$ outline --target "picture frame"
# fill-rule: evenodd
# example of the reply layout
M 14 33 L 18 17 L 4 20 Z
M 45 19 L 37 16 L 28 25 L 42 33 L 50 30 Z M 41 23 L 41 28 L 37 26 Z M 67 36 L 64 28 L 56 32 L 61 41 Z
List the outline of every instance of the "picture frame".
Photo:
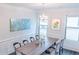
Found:
M 53 30 L 59 30 L 60 28 L 61 23 L 60 25 L 61 22 L 60 19 L 56 18 L 52 20 L 51 27 Z
M 30 29 L 31 25 L 30 19 L 26 18 L 21 18 L 15 19 L 17 18 L 11 18 L 10 21 L 10 32 L 18 31 L 22 30 L 26 30 Z

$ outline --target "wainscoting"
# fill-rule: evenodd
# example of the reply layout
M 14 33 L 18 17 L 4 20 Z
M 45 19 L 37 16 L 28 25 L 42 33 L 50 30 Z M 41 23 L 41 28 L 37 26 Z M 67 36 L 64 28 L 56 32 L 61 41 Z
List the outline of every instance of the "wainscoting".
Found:
M 4 41 L 0 41 L 0 55 L 3 55 L 14 54 L 14 52 L 13 54 L 14 50 L 13 43 L 16 42 L 20 42 L 22 45 L 22 41 L 25 40 L 29 40 L 30 35 L 31 36 L 34 36 L 34 34 L 30 34 L 26 35 L 27 34 L 19 36 L 18 36 L 11 38 L 5 39 Z

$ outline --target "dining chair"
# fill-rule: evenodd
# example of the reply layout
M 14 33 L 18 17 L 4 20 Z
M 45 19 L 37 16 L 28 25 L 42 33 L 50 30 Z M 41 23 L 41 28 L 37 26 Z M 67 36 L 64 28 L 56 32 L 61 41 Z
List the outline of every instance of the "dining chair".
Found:
M 30 37 L 30 40 L 31 42 L 35 40 L 34 37 Z
M 40 39 L 39 35 L 35 35 L 35 39 L 38 40 Z
M 59 56 L 62 52 L 63 54 L 63 49 L 64 39 L 62 39 L 60 45 L 59 52 Z
M 23 40 L 23 44 L 26 45 L 28 42 L 28 40 Z
M 56 54 L 60 55 L 62 51 L 63 54 L 63 44 L 64 40 L 62 39 L 63 40 L 58 40 L 60 41 L 53 44 L 55 45 L 51 47 L 55 49 L 55 54 Z
M 21 44 L 18 42 L 17 42 L 13 43 L 13 45 L 15 50 L 15 54 L 18 54 L 16 52 L 16 48 L 21 47 Z
M 48 54 L 52 54 L 50 53 L 56 54 L 56 42 L 54 42 L 54 44 L 48 48 L 45 52 Z

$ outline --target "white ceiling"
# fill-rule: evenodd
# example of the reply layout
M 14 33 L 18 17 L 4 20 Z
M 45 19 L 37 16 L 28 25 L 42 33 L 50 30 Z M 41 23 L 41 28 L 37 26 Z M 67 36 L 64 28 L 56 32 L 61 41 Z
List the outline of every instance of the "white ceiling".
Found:
M 7 3 L 10 5 L 19 6 L 27 8 L 35 9 L 36 10 L 47 9 L 60 8 L 79 8 L 79 3 Z

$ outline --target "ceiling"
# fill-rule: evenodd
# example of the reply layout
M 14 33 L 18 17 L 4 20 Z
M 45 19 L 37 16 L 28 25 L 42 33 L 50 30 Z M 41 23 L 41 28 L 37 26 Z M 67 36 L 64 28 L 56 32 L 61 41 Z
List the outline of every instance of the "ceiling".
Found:
M 17 6 L 28 8 L 30 8 L 36 10 L 47 9 L 60 8 L 79 8 L 79 3 L 8 3 L 6 4 Z

